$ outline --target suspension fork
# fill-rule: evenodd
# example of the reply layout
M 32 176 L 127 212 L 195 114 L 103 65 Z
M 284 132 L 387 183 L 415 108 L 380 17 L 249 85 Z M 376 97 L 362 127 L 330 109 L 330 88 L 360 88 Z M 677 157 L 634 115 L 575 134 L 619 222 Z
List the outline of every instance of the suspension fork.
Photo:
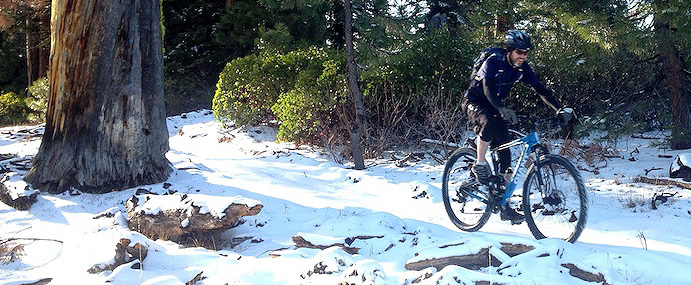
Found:
M 534 167 L 538 182 L 538 189 L 542 192 L 543 189 L 546 189 L 543 177 L 542 178 L 542 173 L 539 169 L 540 159 L 539 155 L 537 151 L 537 148 L 533 148 L 531 151 L 531 155 L 533 156 L 534 162 L 533 167 Z M 540 193 L 543 194 L 547 194 L 545 193 Z

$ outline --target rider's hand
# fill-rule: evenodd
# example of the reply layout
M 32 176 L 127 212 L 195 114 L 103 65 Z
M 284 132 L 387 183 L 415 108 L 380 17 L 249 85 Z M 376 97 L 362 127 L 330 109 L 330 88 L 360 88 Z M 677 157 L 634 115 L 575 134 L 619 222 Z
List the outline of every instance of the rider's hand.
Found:
M 576 115 L 573 109 L 568 107 L 564 107 L 557 111 L 557 115 L 562 119 L 565 124 L 568 124 L 572 122 L 576 117 Z
M 510 109 L 505 107 L 502 107 L 498 110 L 502 118 L 507 121 L 511 124 L 517 124 L 518 122 L 518 118 L 516 114 L 513 110 Z

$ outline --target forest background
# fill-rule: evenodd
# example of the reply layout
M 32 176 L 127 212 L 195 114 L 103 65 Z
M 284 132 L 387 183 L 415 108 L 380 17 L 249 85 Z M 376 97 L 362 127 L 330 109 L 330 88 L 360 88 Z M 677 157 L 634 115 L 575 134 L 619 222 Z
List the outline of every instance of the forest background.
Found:
M 506 29 L 522 29 L 531 34 L 536 48 L 529 57 L 532 66 L 562 103 L 575 109 L 581 120 L 576 134 L 584 134 L 596 129 L 605 131 L 605 139 L 616 140 L 619 136 L 637 131 L 661 130 L 669 134 L 668 142 L 673 149 L 691 148 L 689 108 L 691 73 L 685 63 L 691 61 L 691 2 L 680 0 L 515 1 L 511 0 L 467 1 L 446 0 L 420 1 L 353 0 L 354 37 L 359 78 L 366 105 L 365 155 L 371 157 L 393 147 L 417 144 L 423 137 L 459 143 L 466 124 L 460 102 L 467 86 L 473 60 L 484 47 L 501 44 Z M 204 108 L 213 108 L 217 119 L 235 126 L 269 124 L 280 128 L 279 139 L 298 143 L 337 147 L 347 145 L 355 116 L 349 93 L 345 51 L 344 10 L 342 0 L 162 0 L 162 25 L 164 29 L 164 63 L 166 107 L 168 115 Z M 38 123 L 44 119 L 48 89 L 47 79 L 50 44 L 50 0 L 3 0 L 0 4 L 0 124 Z M 519 85 L 513 92 L 508 106 L 536 118 L 550 118 L 554 113 L 535 97 L 532 89 Z

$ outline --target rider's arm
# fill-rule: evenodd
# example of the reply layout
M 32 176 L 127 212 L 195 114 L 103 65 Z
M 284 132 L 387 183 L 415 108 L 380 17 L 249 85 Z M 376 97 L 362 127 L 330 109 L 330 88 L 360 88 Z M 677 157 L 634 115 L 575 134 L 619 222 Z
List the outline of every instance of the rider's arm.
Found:
M 562 108 L 562 106 L 555 98 L 552 92 L 544 86 L 541 82 L 539 78 L 533 71 L 531 67 L 527 64 L 525 64 L 523 73 L 524 75 L 521 81 L 522 81 L 532 86 L 539 95 L 542 100 L 550 107 L 556 111 Z
M 494 108 L 499 109 L 505 106 L 504 105 L 499 96 L 498 90 L 500 73 L 499 72 L 498 64 L 501 64 L 500 60 L 495 57 L 492 57 L 485 61 L 478 72 L 478 79 L 481 78 L 480 82 L 481 82 L 483 89 L 483 93 L 485 97 Z

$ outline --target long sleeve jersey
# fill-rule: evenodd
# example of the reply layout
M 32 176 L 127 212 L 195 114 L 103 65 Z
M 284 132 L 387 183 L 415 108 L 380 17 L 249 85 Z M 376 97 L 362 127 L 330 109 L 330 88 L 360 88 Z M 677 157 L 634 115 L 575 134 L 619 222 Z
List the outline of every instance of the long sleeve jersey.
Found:
M 504 107 L 503 100 L 509 96 L 511 89 L 516 82 L 523 82 L 532 86 L 546 104 L 555 110 L 557 110 L 562 107 L 554 97 L 551 91 L 544 87 L 539 78 L 533 71 L 528 62 L 524 62 L 521 67 L 515 67 L 510 64 L 506 55 L 490 57 L 482 64 L 465 95 L 469 102 L 481 105 L 489 104 L 497 109 Z

